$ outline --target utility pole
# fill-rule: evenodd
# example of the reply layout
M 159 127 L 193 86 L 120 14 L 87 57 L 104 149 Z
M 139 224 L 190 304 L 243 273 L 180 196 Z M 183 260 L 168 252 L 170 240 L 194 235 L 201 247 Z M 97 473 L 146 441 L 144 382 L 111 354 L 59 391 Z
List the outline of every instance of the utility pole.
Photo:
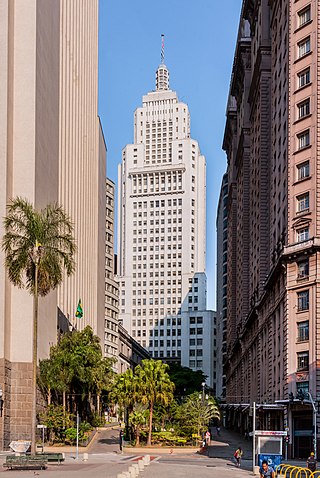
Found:
M 256 426 L 256 402 L 253 402 L 253 440 L 253 461 L 252 465 L 253 469 L 253 473 L 255 473 L 255 464 L 256 446 L 255 438 Z
M 314 454 L 316 461 L 317 459 L 317 411 L 315 402 L 310 392 L 308 392 L 308 395 L 312 404 L 313 410 L 313 416 L 314 434 Z

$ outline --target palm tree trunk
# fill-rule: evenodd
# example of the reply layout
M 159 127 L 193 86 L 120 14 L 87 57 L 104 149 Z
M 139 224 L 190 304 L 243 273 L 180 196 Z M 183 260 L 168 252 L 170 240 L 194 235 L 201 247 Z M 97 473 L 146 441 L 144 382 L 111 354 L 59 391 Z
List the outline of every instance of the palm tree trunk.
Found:
M 63 400 L 63 408 L 65 412 L 66 410 L 66 391 L 64 390 L 62 394 Z
M 35 273 L 34 290 L 33 313 L 33 365 L 32 388 L 33 395 L 32 400 L 32 416 L 31 439 L 31 453 L 35 455 L 36 449 L 36 436 L 37 416 L 36 418 L 37 384 L 36 380 L 37 376 L 37 340 L 38 318 L 38 265 L 35 261 Z
M 140 446 L 140 430 L 139 425 L 136 430 L 136 445 L 137 447 Z
M 148 437 L 147 446 L 151 446 L 152 433 L 152 429 L 153 411 L 153 403 L 150 403 L 149 414 L 149 430 Z
M 51 404 L 51 400 L 52 396 L 51 392 L 51 388 L 48 389 L 48 394 L 47 398 L 48 406 L 52 405 Z

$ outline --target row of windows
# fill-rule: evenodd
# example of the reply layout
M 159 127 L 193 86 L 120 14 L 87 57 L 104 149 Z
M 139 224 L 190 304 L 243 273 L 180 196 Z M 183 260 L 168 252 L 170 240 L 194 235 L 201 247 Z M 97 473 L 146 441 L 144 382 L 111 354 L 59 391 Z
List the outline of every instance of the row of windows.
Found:
M 170 325 L 174 326 L 178 325 L 179 327 L 181 324 L 181 317 L 177 317 L 179 318 L 168 318 L 167 317 L 166 322 L 164 318 L 155 320 L 151 319 L 149 321 L 149 325 L 152 326 L 170 326 Z M 137 327 L 135 326 L 141 327 L 141 325 L 145 327 L 146 325 L 146 320 L 142 320 L 142 321 L 138 319 L 137 321 L 135 320 L 132 321 L 132 327 Z
M 133 290 L 133 295 L 149 295 L 149 296 L 153 295 L 164 294 L 166 290 L 162 289 L 148 289 L 150 290 L 144 289 L 142 290 L 140 289 L 136 290 Z M 178 293 L 180 294 L 182 293 L 182 289 L 178 288 L 180 289 L 167 289 L 167 294 L 174 294 Z
M 165 341 L 163 340 L 150 340 L 149 342 L 149 346 L 150 348 L 157 347 L 164 347 Z M 166 347 L 180 347 L 181 345 L 181 340 L 167 340 L 166 343 Z
M 132 309 L 132 316 L 135 317 L 142 317 L 140 316 L 146 317 L 147 313 L 146 309 Z M 151 316 L 155 315 L 157 316 L 161 315 L 162 317 L 164 314 L 164 309 L 149 309 L 148 315 Z M 181 312 L 180 308 L 169 308 L 165 311 L 167 315 L 175 315 L 181 313 Z M 125 313 L 125 309 L 121 309 L 121 313 Z M 193 309 L 196 310 L 196 307 Z
M 161 200 L 151 201 L 150 200 L 149 205 L 147 201 L 141 202 L 133 202 L 133 208 L 136 209 L 142 209 L 142 207 L 145 209 L 162 207 L 163 208 L 168 206 L 171 207 L 171 205 L 175 207 L 176 206 L 182 206 L 182 198 L 178 198 L 180 199 L 175 199 Z M 182 178 L 178 180 L 182 180 Z
M 203 366 L 203 361 L 201 360 L 189 360 L 189 367 L 192 368 L 197 368 L 201 369 Z
M 161 280 L 163 281 L 150 281 L 148 285 L 151 287 L 156 286 L 163 286 L 165 285 L 165 281 Z M 175 280 L 170 280 L 166 281 L 166 285 L 170 286 L 171 284 L 173 285 L 177 285 L 175 284 L 181 285 L 182 282 L 181 279 L 177 280 L 173 279 Z M 147 281 L 139 281 L 137 282 L 133 282 L 133 287 L 140 286 L 146 287 L 147 285 Z M 125 294 L 125 290 L 123 288 L 122 292 L 123 296 Z M 121 287 L 125 287 L 125 284 L 124 286 Z
M 180 358 L 181 356 L 181 350 L 176 350 L 178 351 L 172 350 L 174 351 L 167 351 L 166 353 L 166 357 L 170 358 L 171 357 L 175 358 L 176 357 Z M 156 358 L 164 358 L 164 351 L 159 351 L 161 352 L 155 351 L 152 354 L 153 357 Z

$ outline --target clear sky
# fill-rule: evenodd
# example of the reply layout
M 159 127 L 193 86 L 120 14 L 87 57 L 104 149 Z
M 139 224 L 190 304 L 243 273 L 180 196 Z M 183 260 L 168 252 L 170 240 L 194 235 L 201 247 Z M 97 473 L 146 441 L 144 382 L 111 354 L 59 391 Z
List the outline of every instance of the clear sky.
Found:
M 226 159 L 221 147 L 225 124 L 225 112 L 242 0 L 100 0 L 99 27 L 99 110 L 108 149 L 107 164 L 107 176 L 117 183 L 117 165 L 120 161 L 122 148 L 133 141 L 133 112 L 141 104 L 142 96 L 155 88 L 155 72 L 160 62 L 161 42 L 161 33 L 165 34 L 165 61 L 170 73 L 170 87 L 177 92 L 180 100 L 188 104 L 191 117 L 191 137 L 198 141 L 202 152 L 206 156 L 207 168 L 207 250 L 208 306 L 214 309 L 216 298 L 216 212 L 222 176 L 226 168 Z

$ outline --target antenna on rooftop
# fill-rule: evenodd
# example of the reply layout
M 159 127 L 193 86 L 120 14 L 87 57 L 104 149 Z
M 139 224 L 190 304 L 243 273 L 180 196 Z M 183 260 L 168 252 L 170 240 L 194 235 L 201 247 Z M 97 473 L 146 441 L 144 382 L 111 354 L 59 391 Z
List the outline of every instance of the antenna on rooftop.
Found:
M 161 64 L 164 64 L 164 34 L 161 34 Z

